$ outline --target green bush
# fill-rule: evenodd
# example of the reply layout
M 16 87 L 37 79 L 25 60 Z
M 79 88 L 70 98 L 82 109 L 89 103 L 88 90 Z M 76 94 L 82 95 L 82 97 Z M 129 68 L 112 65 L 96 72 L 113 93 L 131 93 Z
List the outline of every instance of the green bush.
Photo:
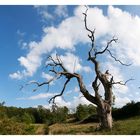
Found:
M 66 120 L 68 116 L 68 108 L 66 107 L 55 107 L 57 108 L 53 109 L 49 117 L 48 118 L 49 122 L 50 120 L 50 124 L 59 123 L 64 123 Z
M 20 123 L 16 122 L 11 119 L 4 119 L 0 120 L 0 134 L 3 135 L 21 135 L 30 134 L 34 134 L 35 131 L 33 126 L 25 124 L 26 123 Z
M 83 105 L 79 104 L 76 109 L 76 111 L 75 115 L 76 119 L 80 121 L 91 115 L 96 114 L 96 107 L 90 104 L 91 105 Z

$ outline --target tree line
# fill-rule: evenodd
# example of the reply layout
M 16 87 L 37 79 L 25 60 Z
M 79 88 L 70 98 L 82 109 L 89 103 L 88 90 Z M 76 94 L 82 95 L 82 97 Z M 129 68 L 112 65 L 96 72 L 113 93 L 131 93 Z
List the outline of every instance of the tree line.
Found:
M 57 122 L 65 122 L 66 118 L 68 114 L 68 108 L 66 107 L 59 107 L 51 109 L 47 109 L 42 106 L 38 106 L 37 108 L 28 107 L 30 108 L 22 108 L 12 107 L 0 106 L 0 119 L 6 118 L 11 119 L 16 122 L 22 123 L 23 122 L 27 124 L 34 123 L 43 124 L 41 123 L 45 124 L 44 123 L 49 125 Z
M 66 106 L 62 107 L 52 106 L 52 108 L 51 109 L 47 109 L 40 105 L 36 108 L 29 107 L 29 108 L 8 107 L 7 107 L 0 103 L 0 120 L 7 118 L 12 120 L 16 122 L 30 124 L 36 123 L 39 124 L 44 124 L 51 125 L 55 123 L 63 123 L 67 122 L 67 120 L 73 119 L 73 121 L 81 121 L 89 117 L 93 116 L 98 118 L 96 111 L 97 107 L 91 104 L 87 105 L 85 105 L 79 104 L 76 109 L 75 112 L 70 112 L 70 111 Z M 120 108 L 113 108 L 112 111 L 112 115 L 114 120 L 126 119 L 127 118 L 135 116 L 140 115 L 140 102 L 135 102 L 133 101 L 129 103 Z

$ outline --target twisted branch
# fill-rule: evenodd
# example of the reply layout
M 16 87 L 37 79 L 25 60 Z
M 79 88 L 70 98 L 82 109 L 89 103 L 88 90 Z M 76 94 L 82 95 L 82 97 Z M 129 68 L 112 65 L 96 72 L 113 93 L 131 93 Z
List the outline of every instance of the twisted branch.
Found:
M 65 82 L 62 90 L 61 93 L 54 96 L 49 100 L 49 102 L 50 104 L 52 100 L 53 105 L 55 102 L 55 98 L 63 95 L 65 89 L 67 85 L 70 80 L 71 79 L 67 79 L 66 82 Z
M 131 78 L 127 80 L 124 82 L 122 81 L 114 82 L 113 77 L 111 79 L 111 84 L 113 85 L 117 84 L 122 85 L 126 85 L 129 81 L 136 80 L 132 78 Z
M 116 61 L 125 66 L 129 66 L 133 64 L 126 64 L 121 61 L 114 56 L 112 54 L 110 50 L 108 48 L 107 50 L 112 58 Z
M 97 55 L 105 53 L 106 49 L 107 50 L 113 41 L 114 42 L 116 43 L 118 39 L 113 37 L 109 42 L 108 40 L 106 47 L 101 51 L 95 53 L 95 59 Z

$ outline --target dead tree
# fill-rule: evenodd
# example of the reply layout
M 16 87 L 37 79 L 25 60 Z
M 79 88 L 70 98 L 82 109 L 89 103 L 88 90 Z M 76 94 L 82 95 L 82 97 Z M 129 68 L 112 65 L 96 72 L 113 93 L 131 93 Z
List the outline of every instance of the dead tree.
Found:
M 107 77 L 111 74 L 109 74 L 109 70 L 106 70 L 106 72 L 102 72 L 100 69 L 99 64 L 100 64 L 98 60 L 97 59 L 98 56 L 105 54 L 103 53 L 108 53 L 114 60 L 114 61 L 118 62 L 122 65 L 129 66 L 130 64 L 129 65 L 125 64 L 119 60 L 111 53 L 110 49 L 109 49 L 112 43 L 114 42 L 116 43 L 118 39 L 114 37 L 109 41 L 107 43 L 103 50 L 98 51 L 98 48 L 96 48 L 95 41 L 95 29 L 93 30 L 89 29 L 87 25 L 87 15 L 88 7 L 85 12 L 86 13 L 83 13 L 84 16 L 84 20 L 85 28 L 89 34 L 88 36 L 91 42 L 91 47 L 89 51 L 88 52 L 88 58 L 87 60 L 91 62 L 93 64 L 95 73 L 95 78 L 92 83 L 93 91 L 94 89 L 94 94 L 90 93 L 89 92 L 86 87 L 80 74 L 74 72 L 72 73 L 67 70 L 63 64 L 60 57 L 57 54 L 55 58 L 54 58 L 51 56 L 48 57 L 49 60 L 47 65 L 46 68 L 48 68 L 50 72 L 54 74 L 54 78 L 53 78 L 46 82 L 40 83 L 39 83 L 35 81 L 30 82 L 33 83 L 37 85 L 37 87 L 40 87 L 44 85 L 49 85 L 50 83 L 51 82 L 58 79 L 62 77 L 65 77 L 66 80 L 63 86 L 62 91 L 58 94 L 52 97 L 49 101 L 50 104 L 51 102 L 55 104 L 55 99 L 58 97 L 63 95 L 68 83 L 72 80 L 70 79 L 76 78 L 79 86 L 80 91 L 87 100 L 97 106 L 97 112 L 100 123 L 100 128 L 105 129 L 112 129 L 112 111 L 113 97 L 113 93 L 112 88 L 114 84 L 126 85 L 127 82 L 132 79 L 127 80 L 124 84 L 122 81 L 116 82 L 114 80 L 112 75 L 110 79 Z M 99 92 L 99 88 L 102 83 L 104 90 L 104 97 L 101 97 Z

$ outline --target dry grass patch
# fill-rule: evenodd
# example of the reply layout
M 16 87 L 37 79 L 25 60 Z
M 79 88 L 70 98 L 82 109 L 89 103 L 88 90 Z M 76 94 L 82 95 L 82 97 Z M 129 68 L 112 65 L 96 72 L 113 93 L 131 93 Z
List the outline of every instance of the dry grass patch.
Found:
M 74 134 L 78 135 L 81 134 L 79 135 L 85 134 L 89 134 L 92 132 L 90 131 L 95 131 L 97 125 L 96 123 L 82 124 L 68 123 L 64 123 L 66 124 L 55 124 L 49 127 L 49 134 L 69 134 L 76 135 Z

